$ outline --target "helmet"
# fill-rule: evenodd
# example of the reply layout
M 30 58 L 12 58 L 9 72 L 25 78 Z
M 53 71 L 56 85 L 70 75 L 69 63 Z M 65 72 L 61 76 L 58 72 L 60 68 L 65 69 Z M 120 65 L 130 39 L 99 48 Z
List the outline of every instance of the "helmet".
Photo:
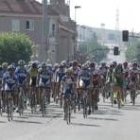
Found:
M 16 68 L 12 65 L 9 65 L 8 67 L 8 71 L 14 71 L 15 69 Z
M 57 64 L 56 62 L 54 65 L 54 68 L 58 68 L 59 66 L 58 62 Z
M 3 62 L 2 64 L 2 68 L 7 68 L 8 67 L 8 63 L 7 62 Z
M 73 62 L 73 66 L 77 66 L 78 64 L 78 63 L 75 59 Z
M 136 62 L 134 62 L 133 65 L 133 67 L 137 67 L 138 66 Z
M 35 63 L 32 63 L 32 68 L 37 68 L 37 63 L 33 62 Z
M 42 63 L 41 67 L 44 68 L 48 67 L 47 66 L 46 63 Z
M 115 67 L 117 66 L 117 62 L 115 60 L 113 63 L 114 68 Z
M 64 65 L 62 64 L 60 64 L 59 68 L 64 68 Z
M 82 65 L 82 70 L 87 70 L 88 68 L 89 67 L 85 64 Z
M 67 62 L 64 60 L 60 63 L 64 66 L 66 66 Z
M 18 63 L 18 65 L 23 66 L 25 65 L 25 61 L 23 60 L 19 60 Z
M 86 60 L 86 65 L 89 66 L 91 62 L 88 60 L 87 62 Z
M 116 72 L 120 73 L 123 72 L 122 64 L 118 64 L 116 68 Z
M 103 61 L 101 65 L 103 66 L 101 67 L 103 67 L 107 66 L 106 65 L 105 61 L 104 63 Z
M 128 66 L 128 62 L 124 62 L 123 64 L 124 66 Z
M 93 62 L 91 62 L 89 66 L 91 67 L 95 67 L 95 63 Z

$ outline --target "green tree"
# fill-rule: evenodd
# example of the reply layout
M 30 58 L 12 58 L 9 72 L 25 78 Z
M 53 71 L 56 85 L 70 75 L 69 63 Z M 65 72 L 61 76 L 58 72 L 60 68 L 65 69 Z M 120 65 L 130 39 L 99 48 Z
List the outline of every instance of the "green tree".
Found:
M 129 62 L 133 62 L 131 61 L 136 60 L 139 62 L 140 62 L 140 41 L 135 39 L 136 40 L 131 40 L 128 46 L 126 53 L 126 57 Z
M 80 51 L 84 54 L 85 54 L 90 58 L 88 59 L 93 60 L 98 63 L 99 63 L 104 59 L 106 58 L 108 51 L 107 47 L 98 43 L 97 40 L 97 39 L 95 36 L 94 38 L 86 42 L 80 44 Z
M 27 63 L 30 59 L 30 57 L 32 53 L 32 42 L 26 35 L 17 33 L 4 33 L 0 35 L 0 63 L 5 62 L 11 63 L 13 62 L 17 63 L 18 61 L 18 60 L 22 59 L 26 61 Z

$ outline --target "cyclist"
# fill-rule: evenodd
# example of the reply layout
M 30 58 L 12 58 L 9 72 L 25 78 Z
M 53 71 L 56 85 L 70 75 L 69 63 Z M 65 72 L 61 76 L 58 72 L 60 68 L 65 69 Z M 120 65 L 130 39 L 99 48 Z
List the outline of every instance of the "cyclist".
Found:
M 33 93 L 37 95 L 37 86 L 38 74 L 38 64 L 35 62 L 34 61 L 31 65 L 31 67 L 30 67 L 28 72 L 29 74 L 29 79 L 30 77 L 29 81 L 31 81 L 29 83 L 31 87 L 30 90 L 30 99 L 32 95 L 32 93 Z M 39 103 L 39 97 L 37 96 L 37 103 Z
M 25 67 L 25 61 L 23 60 L 19 60 L 18 62 L 18 66 L 15 71 L 15 73 L 17 77 L 19 92 L 20 93 L 21 91 L 20 92 L 21 88 L 23 91 L 21 96 L 23 97 L 24 101 L 24 107 L 26 107 L 27 99 L 27 86 L 28 82 L 27 84 L 29 76 L 27 71 Z M 17 96 L 17 99 L 19 95 L 20 97 L 20 95 L 19 93 Z M 18 113 L 18 110 L 17 111 Z
M 53 74 L 52 79 L 52 95 L 54 99 L 54 101 L 56 101 L 57 91 L 57 85 L 58 87 L 57 82 L 57 72 L 59 68 L 59 64 L 56 63 L 53 68 L 52 71 Z
M 7 73 L 8 73 L 7 67 L 8 69 L 8 63 L 7 62 L 3 62 L 2 64 L 1 75 L 1 85 L 2 83 L 3 75 Z M 4 108 L 5 108 L 6 98 L 5 94 L 4 93 L 4 89 L 3 91 L 4 88 L 2 84 L 1 87 L 2 85 L 1 89 L 2 87 L 1 95 L 2 93 L 2 99 Z M 4 109 L 1 110 L 6 111 Z
M 130 77 L 130 73 L 128 65 L 128 62 L 124 62 L 123 65 L 123 93 L 125 101 L 126 103 L 127 92 L 129 89 Z
M 24 85 L 25 87 L 25 85 L 27 81 L 26 81 L 28 77 L 28 73 L 25 67 L 24 68 L 25 64 L 25 61 L 23 60 L 19 60 L 18 62 L 18 66 L 15 71 L 15 73 L 18 79 L 18 84 L 20 85 Z
M 51 83 L 51 78 L 52 74 L 49 69 L 48 69 L 46 64 L 44 63 L 43 63 L 41 68 L 39 70 L 38 83 L 39 81 L 39 87 L 45 88 L 48 92 L 46 94 L 48 103 L 50 103 L 50 97 Z
M 93 62 L 91 62 L 89 66 L 89 70 L 91 74 L 93 73 L 96 67 L 95 63 Z
M 134 91 L 135 90 L 136 91 L 139 85 L 139 74 L 138 65 L 135 61 L 132 65 L 132 69 L 130 71 L 130 82 L 129 87 L 130 85 L 130 91 Z M 131 96 L 131 103 L 132 101 L 132 94 L 130 94 Z
M 79 81 L 82 80 L 84 85 L 83 85 L 86 90 L 87 88 L 90 84 L 91 77 L 90 74 L 88 67 L 85 65 L 83 65 L 81 71 L 80 69 L 78 77 Z
M 106 81 L 107 83 L 108 73 L 108 69 L 105 62 L 104 61 L 101 65 L 100 69 L 101 75 L 102 91 L 103 99 L 104 103 L 105 102 L 105 98 L 108 98 L 109 95 L 107 95 L 107 90 L 106 92 L 107 88 L 107 84 Z
M 33 62 L 31 68 L 29 70 L 30 82 L 30 86 L 35 87 L 36 87 L 37 83 L 38 71 L 38 67 L 36 62 Z
M 63 64 L 60 64 L 60 65 L 56 72 L 56 93 L 57 95 L 55 96 L 60 97 L 61 100 L 62 97 L 62 93 L 60 93 L 60 88 L 61 82 L 63 78 L 65 75 L 65 70 L 66 70 Z
M 62 89 L 64 90 L 62 90 L 64 97 L 64 121 L 66 118 L 66 110 L 68 102 L 70 102 L 70 106 L 71 105 L 73 94 L 74 96 L 74 81 L 71 74 L 72 74 L 72 71 L 69 69 L 67 69 L 66 72 L 66 74 L 63 78 L 61 83 L 62 85 Z
M 6 93 L 7 94 L 9 93 L 7 92 L 11 92 L 11 96 L 10 93 L 9 94 L 10 98 L 12 98 L 12 99 L 14 103 L 15 106 L 15 97 L 14 99 L 15 95 L 15 92 L 14 92 L 17 86 L 17 78 L 14 72 L 15 72 L 15 68 L 11 65 L 9 65 L 7 69 L 9 71 L 7 71 L 3 74 L 2 83 L 2 88 L 4 95 Z M 5 106 L 8 99 L 7 100 L 7 95 L 5 99 L 6 100 L 2 100 L 4 101 L 3 104 L 3 108 L 4 106 L 3 110 L 5 110 Z
M 119 104 L 123 105 L 124 98 L 123 93 L 123 69 L 122 64 L 118 64 L 115 69 L 115 74 L 114 72 L 115 80 L 115 91 L 118 103 L 120 103 L 117 105 L 121 105 Z

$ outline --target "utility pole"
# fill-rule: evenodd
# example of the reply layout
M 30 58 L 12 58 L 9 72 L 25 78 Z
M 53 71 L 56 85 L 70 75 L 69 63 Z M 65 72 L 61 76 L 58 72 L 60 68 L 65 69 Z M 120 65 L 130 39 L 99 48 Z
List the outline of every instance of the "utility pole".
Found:
M 42 41 L 41 52 L 40 56 L 41 54 L 41 61 L 46 61 L 47 59 L 47 55 L 49 47 L 48 44 L 48 37 L 49 29 L 48 14 L 48 0 L 42 0 Z

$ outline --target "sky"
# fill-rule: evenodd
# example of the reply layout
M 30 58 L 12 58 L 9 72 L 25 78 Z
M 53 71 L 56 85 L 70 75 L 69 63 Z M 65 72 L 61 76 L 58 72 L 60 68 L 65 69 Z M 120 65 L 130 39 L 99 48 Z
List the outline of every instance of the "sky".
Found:
M 119 28 L 122 30 L 127 30 L 131 31 L 140 32 L 140 0 L 70 0 L 71 17 L 74 21 L 75 19 L 75 10 L 74 6 L 76 5 L 81 6 L 81 8 L 76 10 L 76 22 L 81 25 L 85 25 L 93 27 L 101 27 L 101 23 L 103 23 L 105 24 L 105 28 L 114 29 L 115 29 L 116 25 L 117 9 L 119 9 Z M 37 1 L 41 1 L 43 0 L 39 0 Z

